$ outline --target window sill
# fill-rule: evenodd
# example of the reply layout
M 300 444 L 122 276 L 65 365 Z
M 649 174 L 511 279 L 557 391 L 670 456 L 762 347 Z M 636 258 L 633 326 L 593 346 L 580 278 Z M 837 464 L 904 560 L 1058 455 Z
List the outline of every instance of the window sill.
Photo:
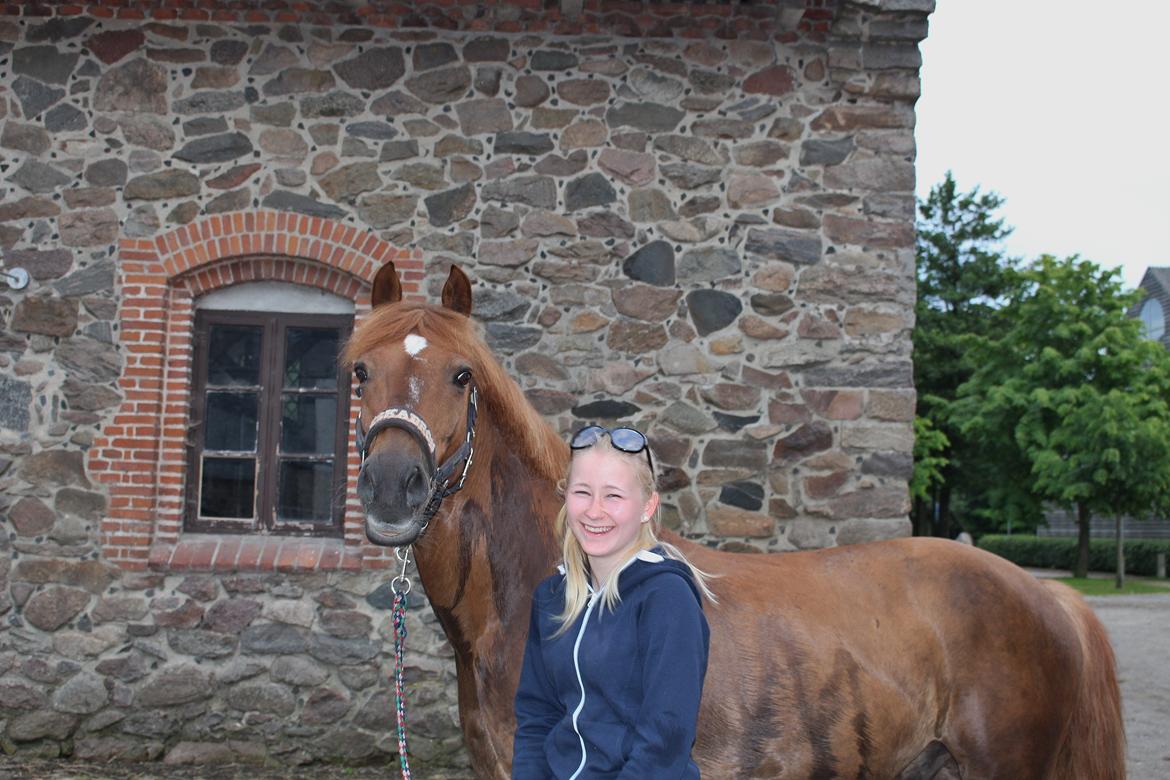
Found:
M 159 571 L 264 572 L 300 573 L 330 571 L 361 571 L 363 555 L 358 547 L 348 548 L 341 539 L 268 536 L 264 537 L 208 534 L 186 534 L 175 544 L 153 544 L 149 559 L 149 568 Z

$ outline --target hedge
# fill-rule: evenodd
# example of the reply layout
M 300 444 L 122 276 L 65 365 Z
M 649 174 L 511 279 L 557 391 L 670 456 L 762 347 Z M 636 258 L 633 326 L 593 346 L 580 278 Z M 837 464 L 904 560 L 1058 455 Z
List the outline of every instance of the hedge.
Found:
M 1077 539 L 1027 536 L 1019 535 L 985 535 L 978 542 L 979 547 L 996 554 L 1021 566 L 1072 570 L 1075 566 L 1077 555 Z M 1129 540 L 1125 542 L 1126 573 L 1142 576 L 1156 576 L 1156 555 L 1163 552 L 1170 561 L 1170 540 Z M 1089 551 L 1089 570 L 1107 572 L 1116 572 L 1116 541 L 1103 539 L 1091 539 Z

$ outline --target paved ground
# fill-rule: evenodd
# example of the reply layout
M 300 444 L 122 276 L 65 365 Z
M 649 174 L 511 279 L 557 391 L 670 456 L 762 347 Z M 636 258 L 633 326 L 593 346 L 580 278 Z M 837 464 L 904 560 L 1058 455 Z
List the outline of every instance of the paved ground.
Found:
M 1170 595 L 1156 595 L 1092 597 L 1088 599 L 1108 630 L 1117 655 L 1124 716 L 1128 741 L 1128 780 L 1165 780 L 1170 777 Z
M 1170 594 L 1160 595 L 1093 597 L 1088 599 L 1108 630 L 1117 654 L 1128 743 L 1128 780 L 1167 780 L 1170 776 Z M 374 767 L 313 767 L 266 770 L 250 767 L 171 768 L 160 765 L 114 766 L 98 767 L 70 762 L 17 760 L 0 754 L 0 780 L 372 780 L 398 777 L 396 764 Z M 435 779 L 421 767 L 412 767 L 420 778 Z

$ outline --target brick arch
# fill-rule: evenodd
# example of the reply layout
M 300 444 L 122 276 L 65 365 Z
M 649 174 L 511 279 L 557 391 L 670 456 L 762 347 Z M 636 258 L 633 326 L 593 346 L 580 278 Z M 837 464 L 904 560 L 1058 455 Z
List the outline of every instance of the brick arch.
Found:
M 212 216 L 147 239 L 123 238 L 119 243 L 119 287 L 118 340 L 126 360 L 118 384 L 124 398 L 86 457 L 89 474 L 108 490 L 109 504 L 100 529 L 105 558 L 127 569 L 136 569 L 295 570 L 381 566 L 387 560 L 380 550 L 365 545 L 353 492 L 357 463 L 351 453 L 346 521 L 342 542 L 270 537 L 181 535 L 196 298 L 214 290 L 252 281 L 281 281 L 317 288 L 354 301 L 357 319 L 370 309 L 370 284 L 377 270 L 387 259 L 396 262 L 406 294 L 418 294 L 424 276 L 421 254 L 397 248 L 368 231 L 338 221 L 281 212 L 257 211 Z

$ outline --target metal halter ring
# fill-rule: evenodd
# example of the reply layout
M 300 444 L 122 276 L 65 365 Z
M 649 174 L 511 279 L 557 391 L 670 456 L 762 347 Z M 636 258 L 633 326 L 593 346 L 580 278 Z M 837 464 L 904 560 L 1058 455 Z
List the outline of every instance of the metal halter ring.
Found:
M 407 570 L 409 563 L 410 547 L 395 547 L 395 556 L 402 564 L 401 573 L 390 582 L 392 592 L 396 595 L 404 595 L 409 594 L 412 588 L 412 582 L 407 576 Z

